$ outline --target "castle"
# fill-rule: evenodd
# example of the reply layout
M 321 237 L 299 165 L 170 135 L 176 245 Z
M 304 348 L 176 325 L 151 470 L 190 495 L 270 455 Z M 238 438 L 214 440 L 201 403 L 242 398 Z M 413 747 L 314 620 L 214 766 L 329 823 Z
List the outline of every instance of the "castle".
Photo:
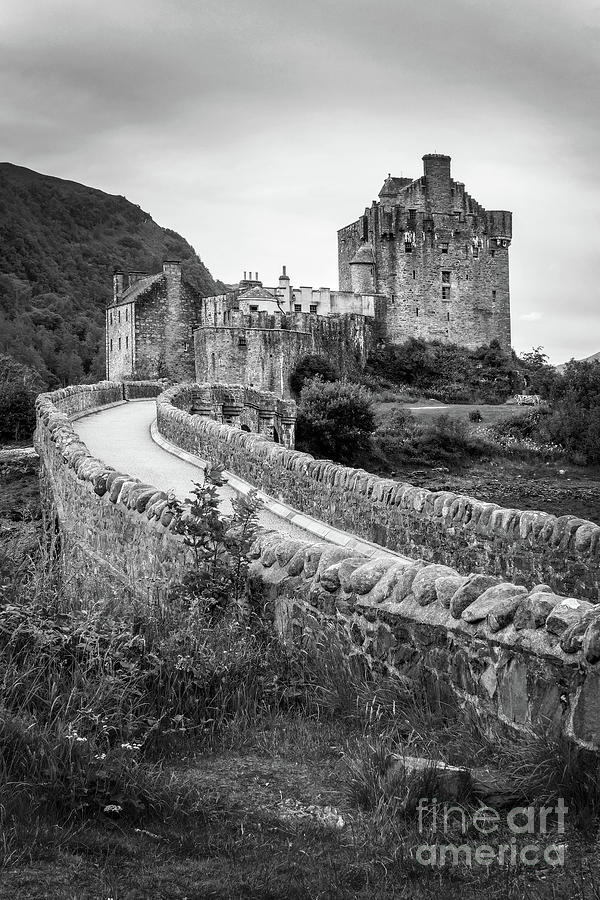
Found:
M 276 286 L 265 287 L 256 274 L 246 272 L 236 288 L 220 296 L 202 298 L 183 281 L 179 262 L 166 261 L 160 274 L 115 272 L 113 299 L 106 312 L 106 344 L 107 378 L 115 380 L 137 377 L 236 383 L 290 397 L 289 377 L 297 361 L 310 352 L 326 355 L 342 373 L 364 365 L 370 351 L 385 342 L 401 343 L 411 336 L 456 343 L 472 348 L 497 340 L 503 348 L 510 349 L 510 312 L 508 252 L 513 231 L 510 211 L 487 211 L 465 192 L 464 185 L 450 178 L 450 157 L 430 153 L 423 157 L 424 175 L 417 179 L 387 177 L 376 201 L 355 222 L 338 231 L 339 290 L 293 286 L 284 266 Z

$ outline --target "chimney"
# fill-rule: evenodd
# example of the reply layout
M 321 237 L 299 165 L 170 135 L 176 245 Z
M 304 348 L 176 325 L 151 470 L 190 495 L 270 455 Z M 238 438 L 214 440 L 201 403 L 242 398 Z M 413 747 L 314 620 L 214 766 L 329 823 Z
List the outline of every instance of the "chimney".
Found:
M 423 156 L 424 172 L 426 183 L 426 195 L 431 207 L 432 212 L 448 213 L 452 212 L 451 182 L 450 165 L 452 157 L 440 154 L 427 154 Z
M 124 291 L 124 280 L 125 276 L 123 272 L 119 271 L 115 271 L 113 275 L 113 302 L 118 303 Z

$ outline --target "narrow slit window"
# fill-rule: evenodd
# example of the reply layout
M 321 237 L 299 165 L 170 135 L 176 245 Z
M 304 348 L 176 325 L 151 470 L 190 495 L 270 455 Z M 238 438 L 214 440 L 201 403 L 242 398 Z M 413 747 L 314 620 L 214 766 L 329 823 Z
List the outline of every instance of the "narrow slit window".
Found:
M 128 336 L 126 336 L 125 339 L 125 348 L 128 349 Z
M 121 350 L 121 347 L 122 341 L 121 337 L 119 337 L 118 342 L 118 349 Z

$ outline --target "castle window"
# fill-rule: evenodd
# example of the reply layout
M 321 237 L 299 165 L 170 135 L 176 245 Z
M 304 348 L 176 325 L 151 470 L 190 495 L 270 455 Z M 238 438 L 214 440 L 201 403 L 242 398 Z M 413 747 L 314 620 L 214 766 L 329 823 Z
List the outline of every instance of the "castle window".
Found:
M 122 342 L 121 337 L 119 337 L 118 342 L 118 349 L 121 350 L 121 344 Z
M 448 286 L 451 282 L 450 281 L 451 272 L 448 270 L 442 270 L 441 274 L 441 278 L 442 284 L 447 284 Z
M 317 312 L 317 304 L 310 304 L 310 313 L 312 314 L 316 314 Z
M 128 336 L 126 336 L 125 339 L 125 346 L 127 350 L 128 348 Z
M 258 305 L 250 305 L 249 307 L 249 311 L 252 312 L 258 312 Z
M 474 258 L 478 258 L 479 256 L 479 248 L 478 246 L 474 246 L 473 249 L 473 256 Z
M 450 314 L 448 311 L 447 316 L 447 320 L 449 323 L 450 319 Z
M 492 291 L 492 301 L 496 301 L 497 292 L 494 288 Z
M 417 306 L 415 310 L 416 317 L 420 316 L 419 315 L 419 310 Z
M 412 277 L 414 281 L 416 278 L 416 270 L 413 269 L 412 273 Z
M 411 253 L 413 248 L 412 247 L 412 243 L 410 242 L 405 242 L 405 253 Z
M 302 308 L 301 304 L 294 304 L 294 311 L 297 312 L 302 312 Z
M 238 346 L 242 347 L 246 347 L 247 345 L 247 341 L 245 336 L 244 335 L 240 335 L 238 339 Z
M 450 299 L 450 285 L 442 285 L 442 300 L 446 300 Z
M 449 244 L 446 242 L 440 244 L 440 249 L 442 253 L 448 253 L 449 251 Z
M 363 215 L 362 220 L 362 237 L 363 241 L 367 241 L 368 239 L 368 217 Z
M 118 321 L 120 324 L 121 320 L 121 313 L 119 309 L 118 314 Z
M 110 351 L 112 354 L 113 350 L 113 341 L 114 340 L 110 339 Z
M 189 342 L 187 341 L 183 341 L 182 346 L 184 352 L 188 352 L 189 350 Z
M 494 249 L 490 249 L 490 256 L 493 257 L 494 257 L 495 253 L 495 251 Z
M 128 309 L 126 306 L 125 313 L 125 320 L 127 323 L 128 319 Z
M 113 321 L 113 316 L 112 311 L 109 315 L 110 324 L 112 327 Z
M 414 224 L 416 220 L 416 209 L 409 209 L 408 212 L 408 220 L 410 224 Z

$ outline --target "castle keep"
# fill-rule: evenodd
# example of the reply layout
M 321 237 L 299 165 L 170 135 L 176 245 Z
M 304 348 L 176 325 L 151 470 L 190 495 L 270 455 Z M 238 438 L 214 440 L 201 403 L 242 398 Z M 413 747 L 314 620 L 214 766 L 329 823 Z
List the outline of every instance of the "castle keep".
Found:
M 289 377 L 299 359 L 312 352 L 328 356 L 342 374 L 364 365 L 371 350 L 385 342 L 402 343 L 412 336 L 455 343 L 474 348 L 497 340 L 503 348 L 510 349 L 510 312 L 508 253 L 512 232 L 511 212 L 485 210 L 451 177 L 449 156 L 430 154 L 423 157 L 425 174 L 418 179 L 387 177 L 378 197 L 359 219 L 337 232 L 340 290 L 293 286 L 284 266 L 276 286 L 265 287 L 256 274 L 245 272 L 237 287 L 219 296 L 202 298 L 183 280 L 179 262 L 166 261 L 160 274 L 115 273 L 113 301 L 106 311 L 107 378 L 118 380 L 139 377 L 187 381 L 236 383 L 289 398 Z
M 381 294 L 387 296 L 386 329 L 388 342 L 400 343 L 412 336 L 455 343 L 474 348 L 496 339 L 506 349 L 510 349 L 510 315 L 508 254 L 512 233 L 512 214 L 506 211 L 487 211 L 467 193 L 463 184 L 450 178 L 450 156 L 428 154 L 423 157 L 424 175 L 415 180 L 388 176 L 379 193 L 379 199 L 366 209 L 361 217 L 338 232 L 338 253 L 340 289 Z

